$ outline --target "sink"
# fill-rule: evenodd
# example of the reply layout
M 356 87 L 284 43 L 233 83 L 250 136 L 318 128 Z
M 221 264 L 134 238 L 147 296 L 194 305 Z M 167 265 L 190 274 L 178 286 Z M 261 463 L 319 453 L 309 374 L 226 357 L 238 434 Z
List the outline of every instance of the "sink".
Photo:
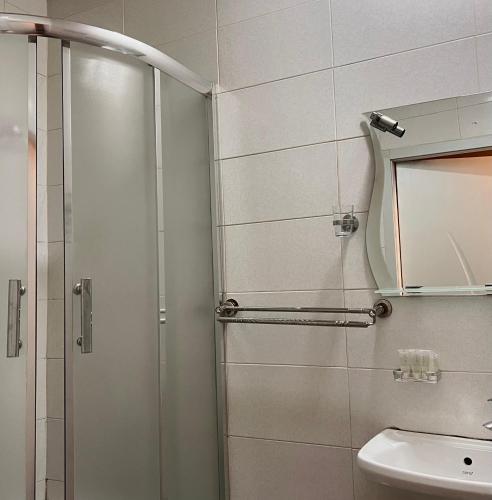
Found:
M 492 498 L 492 442 L 463 438 L 387 429 L 370 440 L 358 453 L 357 462 L 360 469 L 365 472 L 369 479 L 390 486 L 426 494 L 471 500 L 476 499 Z

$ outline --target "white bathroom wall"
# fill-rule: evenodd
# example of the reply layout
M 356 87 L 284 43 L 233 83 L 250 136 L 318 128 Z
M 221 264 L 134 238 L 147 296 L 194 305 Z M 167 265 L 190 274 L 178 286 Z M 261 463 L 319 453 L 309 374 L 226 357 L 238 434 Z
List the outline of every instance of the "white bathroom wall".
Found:
M 492 89 L 492 9 L 488 0 L 403 0 L 390 4 L 382 0 L 216 0 L 146 0 L 49 0 L 50 15 L 115 29 L 152 43 L 211 79 L 220 75 L 218 93 L 219 146 L 216 162 L 222 185 L 221 228 L 224 240 L 225 292 L 248 305 L 369 306 L 375 301 L 375 284 L 365 256 L 364 231 L 372 186 L 373 160 L 361 112 Z M 492 438 L 480 425 L 492 415 L 485 399 L 492 396 L 492 343 L 489 337 L 492 310 L 489 297 L 452 298 L 393 298 L 394 315 L 368 330 L 272 326 L 233 325 L 227 329 L 226 348 L 229 422 L 230 486 L 232 500 L 319 500 L 426 500 L 424 496 L 395 491 L 367 482 L 355 464 L 356 451 L 377 432 L 391 425 L 406 429 Z M 398 347 L 432 348 L 442 356 L 443 378 L 437 386 L 393 383 L 391 369 L 397 366 Z M 335 201 L 355 205 L 361 224 L 358 233 L 342 244 L 332 236 L 331 205 Z
M 373 160 L 362 112 L 491 89 L 490 36 L 480 34 L 492 30 L 488 2 L 455 1 L 399 1 L 396 5 L 377 0 L 332 0 L 267 2 L 219 0 L 219 169 L 221 173 L 226 292 L 245 305 L 293 305 L 367 307 L 375 301 L 375 283 L 366 260 L 364 232 L 373 179 Z M 492 381 L 492 343 L 488 337 L 491 298 L 393 298 L 394 314 L 368 330 L 238 325 L 227 327 L 227 356 L 231 500 L 302 498 L 308 500 L 381 500 L 425 498 L 372 484 L 358 471 L 355 460 L 357 450 L 374 435 L 389 425 L 412 430 L 491 438 L 481 425 L 492 413 L 486 402 Z M 440 353 L 445 374 L 437 386 L 394 384 L 391 370 L 398 365 L 397 349 L 404 347 L 429 348 Z M 340 244 L 334 237 L 330 218 L 332 201 L 355 205 L 361 225 L 357 234 Z

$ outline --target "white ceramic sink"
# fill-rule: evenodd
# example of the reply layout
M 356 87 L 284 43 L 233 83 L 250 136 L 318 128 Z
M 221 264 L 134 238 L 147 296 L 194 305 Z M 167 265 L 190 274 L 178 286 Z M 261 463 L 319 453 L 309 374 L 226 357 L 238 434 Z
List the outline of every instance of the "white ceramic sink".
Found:
M 434 435 L 388 429 L 373 438 L 359 451 L 357 460 L 359 468 L 364 471 L 370 479 L 386 485 L 408 490 L 451 498 L 460 498 L 465 500 L 492 498 L 492 442 L 447 436 Z

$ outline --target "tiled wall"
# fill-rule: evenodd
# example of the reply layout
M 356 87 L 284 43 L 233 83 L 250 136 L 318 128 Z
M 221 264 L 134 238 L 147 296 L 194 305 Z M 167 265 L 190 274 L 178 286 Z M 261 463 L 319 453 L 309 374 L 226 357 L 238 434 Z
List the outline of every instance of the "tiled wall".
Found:
M 364 231 L 372 184 L 373 164 L 366 127 L 361 124 L 361 112 L 492 89 L 492 8 L 489 0 L 402 0 L 390 4 L 381 0 L 216 0 L 142 0 L 49 0 L 52 15 L 108 27 L 152 43 L 209 78 L 219 78 L 218 109 L 219 135 L 218 167 L 222 187 L 221 226 L 224 242 L 224 291 L 249 305 L 371 306 L 375 284 L 365 256 Z M 366 481 L 354 463 L 357 450 L 372 436 L 387 426 L 423 431 L 492 438 L 480 425 L 492 415 L 485 399 L 492 396 L 491 297 L 393 299 L 394 315 L 368 330 L 235 325 L 227 329 L 226 348 L 229 422 L 230 484 L 232 500 L 318 499 L 331 500 L 425 500 L 424 496 L 393 491 Z M 430 348 L 442 355 L 443 379 L 437 386 L 393 383 L 391 369 L 398 365 L 396 350 L 401 347 Z M 362 225 L 354 237 L 341 243 L 334 238 L 330 215 L 332 203 L 355 204 Z
M 381 1 L 332 0 L 267 2 L 218 0 L 220 81 L 218 102 L 225 259 L 225 290 L 244 304 L 368 307 L 375 301 L 375 283 L 368 265 L 364 242 L 364 232 L 373 180 L 373 159 L 361 113 L 372 110 L 492 89 L 490 56 L 492 23 L 490 1 L 401 1 L 394 5 Z M 389 425 L 412 430 L 491 438 L 481 425 L 492 413 L 486 402 L 492 391 L 492 357 L 490 298 L 393 298 L 394 314 L 369 330 L 229 325 L 226 346 L 229 423 L 231 500 L 272 499 L 388 500 L 425 498 L 368 483 L 355 464 L 356 451 L 375 434 Z M 438 386 L 394 383 L 391 370 L 398 365 L 397 349 L 402 347 L 429 348 L 439 352 L 445 372 Z M 361 226 L 353 237 L 341 243 L 334 238 L 330 214 L 334 203 L 355 204 Z

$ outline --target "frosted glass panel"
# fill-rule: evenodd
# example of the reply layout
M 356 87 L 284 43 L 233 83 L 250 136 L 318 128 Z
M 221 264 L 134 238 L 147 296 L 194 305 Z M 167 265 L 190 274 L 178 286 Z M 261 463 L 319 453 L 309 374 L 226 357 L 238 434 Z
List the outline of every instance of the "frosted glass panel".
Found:
M 19 357 L 6 358 L 7 325 L 8 283 L 10 279 L 20 279 L 25 285 L 27 280 L 27 177 L 28 155 L 28 44 L 27 37 L 4 35 L 0 37 L 0 65 L 1 69 L 0 86 L 0 232 L 1 236 L 0 255 L 0 454 L 0 498 L 7 500 L 20 500 L 26 498 L 26 450 L 25 430 L 26 426 L 26 364 L 27 300 L 23 301 L 21 316 L 21 339 L 25 343 L 19 353 Z
M 164 289 L 167 320 L 164 333 L 163 385 L 162 390 L 164 409 L 162 427 L 164 450 L 163 484 L 164 498 L 171 500 L 215 500 L 219 499 L 214 326 L 214 297 L 209 155 L 206 98 L 168 77 L 161 75 L 163 171 L 164 223 L 164 252 L 165 270 Z
M 72 336 L 73 371 L 74 479 L 76 500 L 158 500 L 160 495 L 159 434 L 159 377 L 156 176 L 153 79 L 153 69 L 139 61 L 101 49 L 71 44 L 72 205 L 73 247 L 67 242 L 67 253 L 71 253 L 73 261 L 67 269 L 67 299 L 73 303 L 73 323 L 68 331 Z M 70 293 L 71 289 L 81 278 L 90 278 L 92 285 L 92 353 L 83 354 L 76 340 L 81 334 L 81 296 Z M 65 164 L 65 179 L 69 166 Z

